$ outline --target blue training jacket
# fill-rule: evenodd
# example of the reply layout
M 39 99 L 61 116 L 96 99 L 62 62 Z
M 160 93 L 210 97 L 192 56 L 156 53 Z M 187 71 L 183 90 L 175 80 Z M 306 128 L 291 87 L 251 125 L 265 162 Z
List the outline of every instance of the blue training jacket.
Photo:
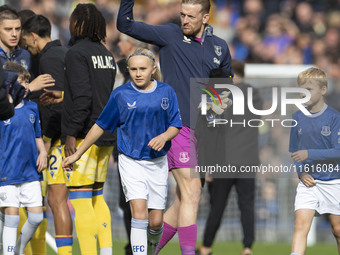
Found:
M 13 52 L 14 53 L 3 51 L 5 50 L 0 47 L 0 56 L 1 64 L 4 65 L 6 61 L 15 61 L 19 64 L 21 65 L 30 72 L 31 70 L 31 57 L 29 52 L 28 51 L 17 46 Z
M 197 107 L 200 101 L 200 93 L 196 96 L 190 95 L 190 78 L 208 78 L 211 70 L 217 68 L 223 68 L 228 74 L 233 75 L 231 68 L 231 57 L 227 43 L 222 39 L 214 35 L 211 26 L 207 25 L 202 38 L 202 42 L 195 41 L 193 37 L 186 37 L 179 26 L 171 23 L 166 25 L 149 25 L 142 22 L 133 21 L 133 11 L 134 0 L 122 0 L 118 14 L 117 27 L 119 31 L 141 41 L 159 46 L 160 64 L 161 70 L 164 78 L 164 82 L 172 86 L 174 89 L 178 98 L 179 106 L 182 118 L 183 125 L 193 128 L 195 127 L 197 114 L 198 114 Z M 191 92 L 199 92 L 195 85 Z M 190 107 L 193 114 L 190 122 Z

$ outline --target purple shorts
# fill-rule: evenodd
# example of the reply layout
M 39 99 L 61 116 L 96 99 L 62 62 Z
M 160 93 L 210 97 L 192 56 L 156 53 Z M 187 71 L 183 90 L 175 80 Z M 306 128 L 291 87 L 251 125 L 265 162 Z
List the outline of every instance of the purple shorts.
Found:
M 195 136 L 194 130 L 186 126 L 183 126 L 179 133 L 171 142 L 171 147 L 167 154 L 169 170 L 176 168 L 195 168 L 197 165 L 197 140 Z

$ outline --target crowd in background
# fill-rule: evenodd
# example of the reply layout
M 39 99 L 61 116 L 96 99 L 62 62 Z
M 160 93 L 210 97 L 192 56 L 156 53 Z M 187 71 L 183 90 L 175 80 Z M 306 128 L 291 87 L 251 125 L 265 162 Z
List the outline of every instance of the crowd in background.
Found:
M 307 1 L 289 0 L 215 0 L 210 22 L 214 29 L 214 33 L 228 42 L 233 58 L 250 63 L 299 64 L 314 64 L 327 72 L 330 77 L 336 78 L 340 77 L 339 61 L 340 51 L 340 0 L 311 0 Z M 68 25 L 68 16 L 78 2 L 92 2 L 84 0 L 12 0 L 7 3 L 16 9 L 30 9 L 37 13 L 47 16 L 53 24 L 53 38 L 60 38 L 66 45 L 69 38 Z M 135 19 L 151 24 L 164 24 L 170 22 L 179 22 L 179 16 L 180 0 L 153 0 L 145 1 L 137 0 L 134 10 Z M 121 57 L 117 45 L 119 38 L 119 33 L 116 28 L 116 19 L 120 0 L 94 0 L 98 7 L 103 13 L 107 23 L 107 35 L 106 45 L 116 57 Z
M 230 48 L 232 58 L 250 63 L 291 64 L 312 64 L 326 71 L 330 78 L 340 78 L 340 0 L 311 0 L 307 1 L 293 0 L 215 0 L 210 21 L 216 35 L 226 40 Z M 107 31 L 106 46 L 113 54 L 117 61 L 122 58 L 118 45 L 120 35 L 116 27 L 116 19 L 120 0 L 97 0 L 93 1 L 79 0 L 8 0 L 4 2 L 17 10 L 29 9 L 37 13 L 48 17 L 52 24 L 52 39 L 60 39 L 65 46 L 70 38 L 69 29 L 69 16 L 76 4 L 87 2 L 94 2 L 104 15 L 107 23 Z M 136 0 L 134 11 L 134 18 L 149 24 L 158 25 L 165 24 L 169 22 L 179 23 L 180 0 Z M 280 211 L 276 197 L 279 191 L 277 181 L 270 177 L 266 181 L 260 182 L 261 188 L 258 192 L 257 211 L 257 222 L 269 222 L 278 217 Z M 279 164 L 283 162 L 281 155 L 285 155 L 287 161 L 288 155 L 287 144 L 281 142 L 288 137 L 288 133 L 278 134 L 279 129 L 271 129 L 271 139 L 268 145 L 261 148 L 261 161 L 265 163 Z M 288 183 L 281 189 L 287 189 Z M 158 49 L 152 48 L 156 53 Z M 333 101 L 339 101 L 336 97 Z

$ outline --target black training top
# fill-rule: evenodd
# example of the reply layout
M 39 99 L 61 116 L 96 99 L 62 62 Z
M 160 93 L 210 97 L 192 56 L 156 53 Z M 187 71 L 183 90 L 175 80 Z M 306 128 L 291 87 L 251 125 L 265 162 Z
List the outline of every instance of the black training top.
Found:
M 65 76 L 64 72 L 65 62 L 65 56 L 68 48 L 62 46 L 60 40 L 53 40 L 55 41 L 48 42 L 42 50 L 39 55 L 39 74 L 50 74 L 55 80 L 55 86 L 47 88 L 50 90 L 64 91 Z M 42 134 L 52 139 L 52 143 L 61 136 L 61 123 L 62 103 L 51 105 L 46 107 L 39 104 L 40 117 L 42 130 Z
M 64 91 L 64 95 L 62 119 L 62 134 L 76 137 L 77 138 L 84 138 L 97 119 L 107 103 L 114 86 L 116 71 L 116 65 L 112 54 L 106 49 L 104 45 L 99 42 L 94 42 L 87 38 L 76 40 L 73 45 L 66 54 L 65 65 L 66 81 Z M 113 145 L 113 136 L 107 130 L 95 144 L 99 146 L 108 146 Z M 65 143 L 64 138 L 61 143 Z

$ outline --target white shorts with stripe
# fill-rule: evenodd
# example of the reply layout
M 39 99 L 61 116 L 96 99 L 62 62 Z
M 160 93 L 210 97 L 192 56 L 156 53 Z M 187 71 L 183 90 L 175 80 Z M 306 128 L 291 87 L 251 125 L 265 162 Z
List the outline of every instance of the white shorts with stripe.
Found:
M 158 209 L 162 210 L 165 209 L 167 194 L 168 170 L 167 155 L 158 158 L 147 160 L 137 160 L 119 153 L 118 164 L 124 193 L 127 201 L 138 199 L 143 199 L 147 200 L 148 208 L 151 209 Z
M 295 211 L 301 209 L 311 209 L 316 211 L 320 214 L 324 214 L 328 213 L 336 215 L 340 215 L 340 179 L 325 181 L 316 180 L 316 185 L 311 187 L 307 187 L 300 181 L 298 185 L 297 190 L 295 201 Z

